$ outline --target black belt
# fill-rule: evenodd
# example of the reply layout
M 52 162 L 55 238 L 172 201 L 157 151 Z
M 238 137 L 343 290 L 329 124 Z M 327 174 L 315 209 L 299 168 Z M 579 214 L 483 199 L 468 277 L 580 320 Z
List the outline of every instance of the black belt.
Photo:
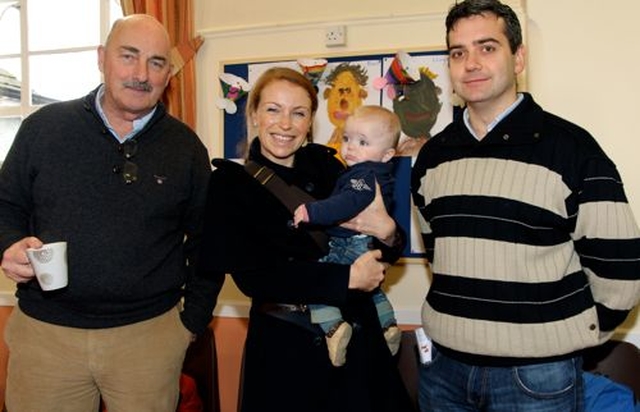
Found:
M 307 305 L 301 304 L 264 303 L 257 303 L 252 307 L 257 311 L 279 319 L 301 327 L 311 332 L 315 335 L 325 335 L 319 325 L 311 323 L 309 312 Z
M 272 312 L 296 312 L 305 313 L 309 311 L 307 305 L 301 304 L 295 304 L 273 303 L 261 303 L 257 305 L 258 311 L 267 313 Z

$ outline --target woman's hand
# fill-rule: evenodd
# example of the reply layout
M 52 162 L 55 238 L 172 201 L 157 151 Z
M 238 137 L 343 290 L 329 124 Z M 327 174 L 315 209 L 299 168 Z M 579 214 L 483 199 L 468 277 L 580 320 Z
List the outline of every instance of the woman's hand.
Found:
M 341 224 L 342 227 L 353 230 L 357 232 L 372 236 L 377 238 L 382 242 L 390 246 L 394 243 L 396 232 L 396 222 L 388 215 L 381 192 L 380 186 L 376 181 L 376 193 L 372 202 L 361 212 L 356 216 L 350 220 Z
M 398 144 L 396 150 L 396 156 L 409 156 L 414 157 L 418 155 L 422 147 L 427 141 L 427 137 L 411 137 L 403 135 Z
M 382 255 L 380 250 L 372 250 L 363 254 L 354 261 L 350 268 L 349 289 L 358 289 L 364 291 L 371 291 L 380 285 L 384 279 L 386 269 L 389 265 L 379 261 Z

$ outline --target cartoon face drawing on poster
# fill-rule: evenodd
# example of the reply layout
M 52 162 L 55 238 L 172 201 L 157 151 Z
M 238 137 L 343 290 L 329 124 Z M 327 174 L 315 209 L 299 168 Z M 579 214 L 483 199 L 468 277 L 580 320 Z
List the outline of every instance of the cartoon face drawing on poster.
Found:
M 368 80 L 368 76 L 365 69 L 361 66 L 357 64 L 351 64 L 347 62 L 340 64 L 327 75 L 324 81 L 328 86 L 324 91 L 323 96 L 327 101 L 327 110 L 328 118 L 335 128 L 327 144 L 329 146 L 337 149 L 339 154 L 339 149 L 342 139 L 344 124 L 347 117 L 358 107 L 362 105 L 368 94 L 366 87 Z
M 448 73 L 447 63 L 448 55 L 440 53 L 430 53 L 422 55 L 410 55 L 398 52 L 394 57 L 385 58 L 384 67 L 385 79 L 382 96 L 382 106 L 392 110 L 400 117 L 402 133 L 397 149 L 397 155 L 415 157 L 427 140 L 439 132 L 451 122 L 453 118 L 452 93 Z M 398 76 L 393 65 L 399 60 L 406 64 L 401 66 L 412 76 Z
M 415 155 L 419 149 L 432 135 L 431 131 L 437 120 L 442 106 L 440 99 L 442 91 L 433 81 L 436 76 L 426 67 L 420 67 L 420 80 L 410 84 L 400 84 L 392 86 L 397 90 L 393 99 L 393 110 L 400 119 L 402 131 L 408 138 L 403 140 L 398 148 L 401 155 Z

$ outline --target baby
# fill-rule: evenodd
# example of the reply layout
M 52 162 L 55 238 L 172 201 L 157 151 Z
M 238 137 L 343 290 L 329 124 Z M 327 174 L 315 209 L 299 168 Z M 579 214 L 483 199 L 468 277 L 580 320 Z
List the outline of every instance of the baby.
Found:
M 399 119 L 395 113 L 380 106 L 366 105 L 358 108 L 346 120 L 340 152 L 348 167 L 340 176 L 330 198 L 299 205 L 294 214 L 294 225 L 301 223 L 330 226 L 327 232 L 331 237 L 329 244 L 330 248 L 329 252 L 321 261 L 334 263 L 351 264 L 362 254 L 371 249 L 373 240 L 371 236 L 361 234 L 339 226 L 343 222 L 352 218 L 369 205 L 376 195 L 376 184 L 379 184 L 386 208 L 391 211 L 393 200 L 393 162 L 389 162 L 395 154 L 401 130 Z M 339 308 L 325 305 L 309 305 L 312 322 L 320 325 L 325 333 L 330 360 L 334 366 L 342 366 L 346 360 L 346 350 L 352 334 L 352 327 L 343 319 Z M 388 347 L 393 355 L 398 351 L 401 335 L 390 303 L 384 293 L 378 288 L 372 295 Z

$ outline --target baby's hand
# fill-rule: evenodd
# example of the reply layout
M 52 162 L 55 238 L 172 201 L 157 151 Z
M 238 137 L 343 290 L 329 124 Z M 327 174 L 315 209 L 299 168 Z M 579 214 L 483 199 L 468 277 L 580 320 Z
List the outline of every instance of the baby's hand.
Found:
M 293 223 L 294 227 L 298 227 L 298 225 L 302 222 L 308 222 L 309 218 L 307 210 L 304 204 L 301 204 L 301 205 L 297 207 L 294 213 Z

